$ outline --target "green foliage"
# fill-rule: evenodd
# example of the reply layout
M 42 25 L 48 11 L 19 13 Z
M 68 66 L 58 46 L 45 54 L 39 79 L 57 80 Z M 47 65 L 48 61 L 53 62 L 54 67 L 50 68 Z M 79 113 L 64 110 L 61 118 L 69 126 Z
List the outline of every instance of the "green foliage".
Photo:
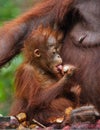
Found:
M 12 102 L 12 98 L 14 93 L 14 88 L 13 83 L 14 85 L 14 79 L 15 71 L 17 67 L 22 61 L 22 56 L 20 56 L 22 55 L 18 56 L 8 64 L 1 69 L 0 72 L 0 113 L 4 114 L 5 115 L 8 113 L 10 106 Z
M 6 19 L 6 21 L 10 19 L 15 17 L 16 16 L 20 13 L 20 8 L 16 7 L 16 5 L 14 1 L 12 0 L 0 0 L 0 21 L 5 21 Z

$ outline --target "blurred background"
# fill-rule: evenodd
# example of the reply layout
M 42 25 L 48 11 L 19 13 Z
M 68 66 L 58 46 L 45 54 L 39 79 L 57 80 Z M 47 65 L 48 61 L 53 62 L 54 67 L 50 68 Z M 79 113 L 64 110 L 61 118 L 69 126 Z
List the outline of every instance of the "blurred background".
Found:
M 14 79 L 15 71 L 17 67 L 22 61 L 22 59 L 23 59 L 21 54 L 15 58 L 9 63 L 6 65 L 1 69 L 0 70 L 0 113 L 4 115 L 7 115 L 8 114 L 12 103 L 14 92 Z M 2 24 L 12 19 L 16 18 L 16 17 L 24 12 L 25 12 L 30 8 L 36 3 L 40 1 L 41 0 L 0 0 L 0 26 L 4 25 Z

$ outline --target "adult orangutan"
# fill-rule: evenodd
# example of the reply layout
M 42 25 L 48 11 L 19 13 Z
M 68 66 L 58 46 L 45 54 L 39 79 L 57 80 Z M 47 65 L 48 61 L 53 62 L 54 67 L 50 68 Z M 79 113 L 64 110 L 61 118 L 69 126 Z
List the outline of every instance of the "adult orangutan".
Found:
M 98 110 L 100 113 L 100 70 L 100 36 L 100 0 L 49 0 L 45 0 L 34 8 L 28 12 L 16 19 L 10 22 L 4 26 L 0 29 L 0 66 L 4 65 L 7 62 L 13 57 L 20 52 L 21 49 L 25 40 L 29 35 L 33 29 L 34 29 L 42 23 L 45 27 L 49 25 L 52 27 L 56 24 L 58 29 L 59 30 L 63 31 L 65 37 L 64 38 L 64 42 L 62 50 L 62 55 L 64 62 L 64 64 L 71 64 L 77 67 L 79 71 L 75 74 L 74 80 L 74 84 L 82 86 L 81 87 L 82 91 L 80 101 L 81 105 L 88 104 L 93 104 Z

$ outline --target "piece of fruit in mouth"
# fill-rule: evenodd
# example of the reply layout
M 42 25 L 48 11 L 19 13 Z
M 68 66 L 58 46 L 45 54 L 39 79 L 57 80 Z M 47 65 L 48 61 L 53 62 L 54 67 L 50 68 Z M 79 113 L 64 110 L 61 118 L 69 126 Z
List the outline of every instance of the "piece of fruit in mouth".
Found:
M 60 64 L 56 66 L 57 70 L 57 71 L 61 73 L 63 68 L 63 66 L 64 65 Z

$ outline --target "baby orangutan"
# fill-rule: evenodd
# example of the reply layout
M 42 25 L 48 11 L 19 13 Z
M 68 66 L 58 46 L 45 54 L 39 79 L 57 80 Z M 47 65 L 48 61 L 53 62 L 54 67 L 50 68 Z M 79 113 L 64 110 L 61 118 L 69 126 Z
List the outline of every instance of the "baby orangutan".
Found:
M 60 49 L 63 36 L 64 35 L 60 32 L 49 27 L 44 28 L 43 26 L 39 26 L 36 30 L 34 30 L 25 42 L 24 49 L 23 48 L 25 59 L 25 60 L 18 69 L 17 71 L 16 78 L 16 87 L 15 102 L 11 112 L 11 115 L 15 115 L 21 112 L 25 112 L 28 117 L 27 121 L 28 120 L 31 122 L 33 118 L 43 124 L 47 126 L 52 124 L 51 118 L 52 119 L 56 119 L 64 116 L 66 108 L 70 107 L 74 108 L 76 104 L 76 95 L 75 93 L 70 91 L 70 89 L 68 85 L 70 81 L 70 79 L 72 75 L 75 70 L 75 67 L 69 65 L 67 69 L 62 64 L 62 59 L 59 54 Z

